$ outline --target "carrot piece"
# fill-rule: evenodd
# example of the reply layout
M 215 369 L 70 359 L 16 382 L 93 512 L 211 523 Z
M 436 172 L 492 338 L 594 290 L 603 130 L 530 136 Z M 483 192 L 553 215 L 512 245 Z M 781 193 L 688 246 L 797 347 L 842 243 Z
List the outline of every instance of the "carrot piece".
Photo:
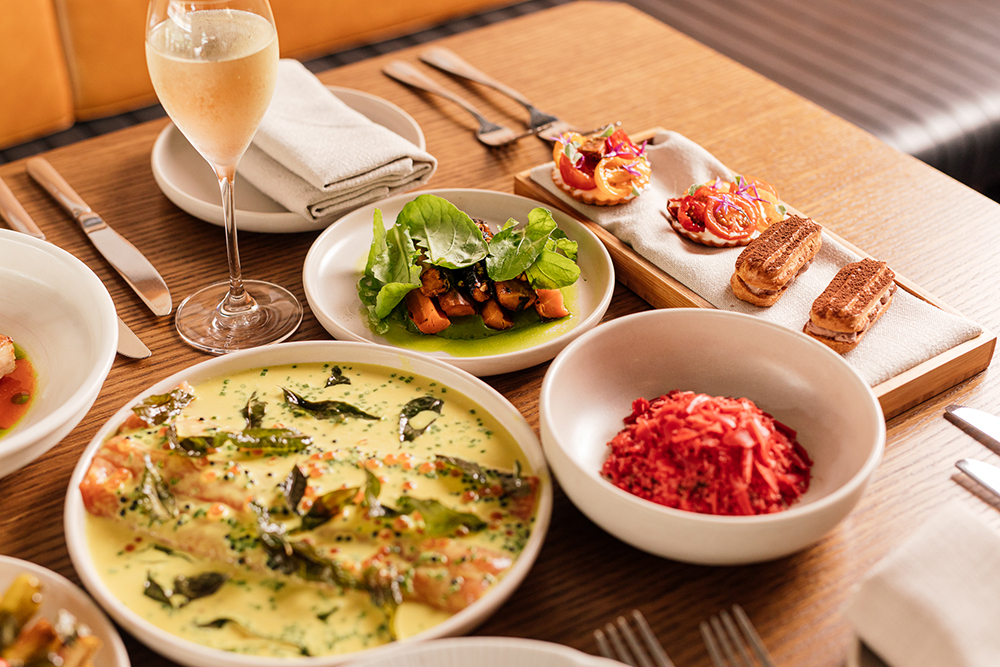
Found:
M 453 288 L 438 297 L 438 302 L 442 310 L 450 317 L 456 317 L 476 314 L 475 306 L 456 289 Z
M 541 318 L 546 319 L 557 319 L 565 317 L 569 315 L 569 311 L 565 308 L 562 292 L 557 289 L 552 290 L 546 289 L 539 289 L 535 290 L 537 297 L 535 304 L 535 308 Z
M 485 325 L 490 328 L 496 330 L 505 330 L 513 327 L 513 321 L 494 299 L 490 299 L 483 303 L 480 314 Z
M 449 327 L 451 323 L 448 318 L 431 299 L 423 295 L 419 289 L 413 289 L 405 296 L 405 301 L 412 320 L 422 333 L 433 335 L 438 333 Z

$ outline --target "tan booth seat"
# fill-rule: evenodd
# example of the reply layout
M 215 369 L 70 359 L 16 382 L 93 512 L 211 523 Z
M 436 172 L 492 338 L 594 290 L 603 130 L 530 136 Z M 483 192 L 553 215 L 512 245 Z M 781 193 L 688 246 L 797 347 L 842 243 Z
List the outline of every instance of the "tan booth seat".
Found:
M 156 102 L 145 64 L 144 37 L 147 0 L 18 0 L 5 3 L 0 25 L 0 148 L 68 127 L 75 120 L 88 120 L 133 110 Z M 514 0 L 271 0 L 282 56 L 306 58 L 366 42 L 405 34 L 455 17 L 510 3 Z
M 9 146 L 66 128 L 74 122 L 72 94 L 62 45 L 57 27 L 56 16 L 51 0 L 15 0 L 4 3 L 0 18 L 0 147 Z

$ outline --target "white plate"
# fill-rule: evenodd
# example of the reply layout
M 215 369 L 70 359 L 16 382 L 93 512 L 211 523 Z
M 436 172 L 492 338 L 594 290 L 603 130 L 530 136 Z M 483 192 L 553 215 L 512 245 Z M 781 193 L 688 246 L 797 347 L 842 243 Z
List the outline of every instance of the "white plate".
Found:
M 0 441 L 0 477 L 15 471 L 41 456 L 65 437 L 84 417 L 95 401 L 115 359 L 118 336 L 115 306 L 104 284 L 85 264 L 69 253 L 51 244 L 18 232 L 0 228 L 0 334 L 9 336 L 25 351 L 35 370 L 38 382 L 32 403 L 23 417 Z
M 621 663 L 590 655 L 562 645 L 535 640 L 495 637 L 471 637 L 435 641 L 400 647 L 373 658 L 352 663 L 352 667 L 502 667 L 602 667 L 621 667 Z
M 93 664 L 102 667 L 130 667 L 130 662 L 124 645 L 113 625 L 95 604 L 81 589 L 59 574 L 30 562 L 6 556 L 0 556 L 0 596 L 19 574 L 29 573 L 36 577 L 42 585 L 42 603 L 38 612 L 29 623 L 34 622 L 35 618 L 44 617 L 54 623 L 59 609 L 65 609 L 90 628 L 92 634 L 101 640 L 102 645 L 94 657 Z
M 160 133 L 153 147 L 151 161 L 154 178 L 165 195 L 180 208 L 195 217 L 220 226 L 224 224 L 218 180 L 205 159 L 201 157 L 177 128 L 171 123 Z M 309 220 L 296 213 L 291 212 L 258 190 L 245 179 L 238 179 L 236 186 L 236 220 L 238 229 L 252 232 L 285 233 L 311 231 L 322 229 L 330 224 L 333 218 L 325 218 L 319 222 Z M 424 150 L 426 144 L 422 131 L 414 119 L 399 107 L 379 97 L 356 90 L 327 86 L 341 101 L 370 120 L 387 128 Z
M 497 341 L 506 335 L 511 342 L 509 351 L 492 353 L 465 348 L 464 342 L 401 332 L 397 344 L 370 330 L 356 287 L 367 257 L 372 238 L 373 209 L 382 209 L 386 228 L 390 227 L 403 206 L 420 194 L 433 194 L 448 200 L 472 217 L 485 220 L 496 230 L 511 217 L 524 223 L 530 210 L 543 204 L 530 199 L 501 192 L 466 189 L 450 189 L 405 193 L 350 212 L 316 239 L 305 260 L 303 272 L 303 285 L 310 308 L 320 322 L 334 338 L 417 349 L 479 376 L 513 372 L 550 360 L 571 341 L 600 322 L 610 303 L 615 281 L 614 270 L 609 254 L 597 237 L 579 222 L 558 210 L 552 210 L 553 217 L 560 228 L 579 245 L 578 262 L 582 273 L 575 287 L 577 299 L 566 302 L 572 317 L 546 326 L 554 327 L 540 342 L 531 339 L 527 329 L 494 336 Z
M 177 662 L 194 667 L 329 667 L 361 655 L 380 654 L 393 644 L 358 653 L 305 658 L 282 659 L 243 655 L 206 647 L 178 637 L 154 625 L 124 605 L 103 582 L 92 559 L 87 543 L 84 508 L 79 487 L 94 455 L 104 441 L 131 413 L 131 406 L 146 396 L 170 391 L 182 381 L 195 384 L 211 378 L 248 369 L 285 364 L 335 361 L 379 365 L 436 380 L 476 402 L 499 422 L 515 440 L 540 482 L 539 501 L 535 524 L 524 548 L 502 580 L 481 599 L 437 625 L 402 642 L 417 641 L 461 634 L 480 624 L 500 607 L 520 585 L 538 556 L 549 524 L 552 508 L 552 485 L 540 444 L 531 427 L 517 409 L 499 393 L 480 380 L 447 364 L 424 355 L 365 344 L 331 341 L 314 341 L 272 345 L 215 358 L 195 365 L 155 384 L 124 406 L 103 425 L 83 453 L 69 483 L 64 512 L 64 528 L 70 557 L 83 583 L 98 602 L 119 624 L 152 649 Z

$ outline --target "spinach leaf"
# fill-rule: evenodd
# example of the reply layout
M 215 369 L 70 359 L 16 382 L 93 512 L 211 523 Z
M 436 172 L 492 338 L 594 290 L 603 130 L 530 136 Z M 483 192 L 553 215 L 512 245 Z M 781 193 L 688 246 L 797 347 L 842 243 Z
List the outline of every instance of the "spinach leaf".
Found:
M 409 401 L 400 412 L 399 419 L 399 438 L 400 442 L 412 441 L 424 433 L 437 418 L 433 418 L 424 428 L 416 429 L 410 424 L 410 420 L 418 414 L 425 411 L 432 411 L 440 415 L 444 404 L 443 400 L 430 396 L 424 396 Z
M 242 411 L 244 417 L 248 428 L 257 428 L 261 427 L 266 411 L 267 403 L 257 399 L 255 391 L 248 400 L 246 405 Z
M 425 524 L 425 533 L 432 537 L 454 534 L 458 528 L 463 527 L 472 532 L 476 532 L 485 529 L 488 524 L 474 514 L 460 512 L 450 508 L 433 499 L 419 499 L 408 496 L 401 496 L 397 502 L 396 511 L 401 514 L 411 514 L 419 510 Z
M 529 212 L 527 224 L 523 227 L 514 226 L 509 223 L 489 241 L 489 255 L 486 259 L 487 270 L 490 278 L 496 282 L 514 279 L 530 267 L 545 247 L 551 233 L 556 230 L 557 226 L 549 211 L 543 208 L 535 208 Z
M 282 387 L 286 402 L 295 410 L 305 412 L 319 419 L 325 419 L 337 422 L 342 422 L 351 417 L 370 420 L 379 420 L 380 417 L 366 413 L 358 408 L 342 401 L 332 400 L 313 402 L 287 389 Z
M 396 227 L 404 227 L 425 251 L 429 262 L 434 265 L 452 269 L 456 269 L 471 265 L 487 256 L 488 248 L 482 232 L 469 216 L 447 200 L 433 195 L 422 195 L 405 205 L 397 217 Z
M 373 238 L 364 274 L 358 285 L 358 293 L 369 312 L 369 320 L 376 324 L 382 321 L 405 296 L 408 292 L 420 286 L 420 268 L 417 262 L 419 254 L 415 249 L 407 229 L 400 225 L 393 226 L 387 234 L 384 228 L 381 211 L 376 209 L 373 222 Z
M 333 366 L 331 374 L 326 382 L 325 387 L 338 386 L 336 385 L 346 384 L 350 385 L 351 383 L 350 379 L 345 376 L 339 366 Z
M 579 277 L 580 270 L 577 264 L 571 259 L 546 247 L 539 255 L 536 261 L 525 272 L 529 282 L 534 289 L 555 289 L 575 283 Z
M 132 408 L 133 413 L 151 425 L 160 425 L 175 416 L 194 399 L 194 394 L 187 390 L 187 385 L 183 385 L 166 394 L 154 395 L 148 397 Z

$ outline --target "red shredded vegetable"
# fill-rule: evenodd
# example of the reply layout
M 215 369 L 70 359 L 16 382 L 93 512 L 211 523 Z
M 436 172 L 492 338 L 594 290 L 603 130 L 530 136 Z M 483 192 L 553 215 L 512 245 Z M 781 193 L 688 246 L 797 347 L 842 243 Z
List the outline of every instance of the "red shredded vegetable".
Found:
M 601 473 L 617 486 L 637 496 L 668 507 L 702 513 L 724 515 L 747 515 L 771 513 L 784 510 L 808 490 L 812 462 L 806 451 L 796 440 L 796 432 L 760 410 L 750 399 L 718 397 L 687 391 L 675 390 L 652 401 L 641 398 L 634 400 L 632 414 L 623 421 L 627 425 L 609 442 L 610 452 Z

